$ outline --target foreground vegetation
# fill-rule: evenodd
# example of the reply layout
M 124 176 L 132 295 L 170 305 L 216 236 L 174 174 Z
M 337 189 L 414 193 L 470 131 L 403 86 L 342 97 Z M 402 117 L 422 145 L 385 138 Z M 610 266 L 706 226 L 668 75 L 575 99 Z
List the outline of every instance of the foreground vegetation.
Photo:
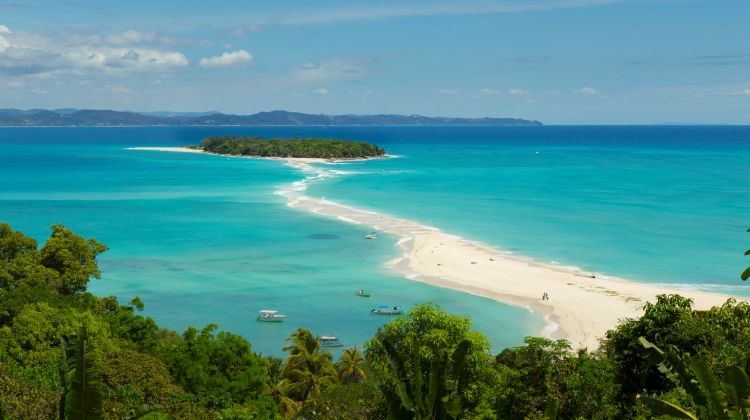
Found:
M 204 139 L 199 147 L 207 152 L 221 154 L 266 157 L 322 158 L 327 159 L 345 159 L 375 157 L 380 157 L 385 154 L 385 150 L 377 146 L 364 142 L 357 142 L 333 139 L 313 138 L 280 138 L 268 139 L 252 136 L 245 137 L 229 136 L 219 137 L 215 136 Z
M 725 305 L 706 311 L 693 311 L 690 300 L 675 295 L 659 296 L 655 303 L 646 305 L 642 318 L 626 320 L 607 334 L 599 349 L 573 351 L 566 341 L 529 337 L 520 345 L 491 356 L 488 339 L 472 329 L 468 318 L 448 314 L 433 305 L 420 305 L 381 328 L 363 348 L 346 349 L 338 360 L 324 350 L 311 330 L 299 329 L 286 340 L 284 360 L 255 354 L 248 341 L 237 335 L 218 331 L 216 325 L 188 329 L 181 334 L 161 328 L 151 319 L 138 314 L 145 307 L 138 297 L 123 305 L 113 297 L 98 298 L 85 291 L 89 280 L 100 277 L 97 258 L 107 247 L 92 239 L 84 239 L 61 225 L 52 226 L 52 236 L 42 245 L 5 224 L 0 224 L 0 419 L 136 419 L 220 419 L 495 419 L 589 419 L 652 418 L 664 413 L 681 418 L 746 418 L 750 409 L 750 382 L 747 369 L 750 344 L 750 305 L 729 300 Z

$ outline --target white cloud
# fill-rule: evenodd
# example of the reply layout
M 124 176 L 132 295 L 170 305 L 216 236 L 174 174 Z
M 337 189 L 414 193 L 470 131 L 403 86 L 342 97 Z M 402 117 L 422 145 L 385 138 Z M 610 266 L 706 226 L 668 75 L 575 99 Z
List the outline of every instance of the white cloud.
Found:
M 156 41 L 157 37 L 155 33 L 151 32 L 144 32 L 136 31 L 130 30 L 132 31 L 126 31 L 121 33 L 108 36 L 107 39 L 109 42 L 115 45 L 130 45 L 144 43 L 150 43 Z
M 587 95 L 597 95 L 603 92 L 601 92 L 601 91 L 592 87 L 587 86 L 582 88 L 575 91 L 575 93 L 577 93 Z
M 370 6 L 362 7 L 347 7 L 323 8 L 289 11 L 278 13 L 259 22 L 252 23 L 235 29 L 235 34 L 244 34 L 248 32 L 245 28 L 250 27 L 253 31 L 276 25 L 296 25 L 319 24 L 354 21 L 420 16 L 440 16 L 534 12 L 553 10 L 597 6 L 620 2 L 625 0 L 466 0 L 459 2 L 438 1 L 428 2 L 408 1 L 388 3 L 372 2 Z
M 518 88 L 512 88 L 508 90 L 508 93 L 512 95 L 525 95 L 529 93 L 529 91 L 524 89 Z
M 119 75 L 133 71 L 163 71 L 188 65 L 188 60 L 182 53 L 150 47 L 130 46 L 110 42 L 101 37 L 96 36 L 94 41 L 91 37 L 69 36 L 48 36 L 32 32 L 12 32 L 5 26 L 0 35 L 0 74 L 19 76 L 49 77 L 57 75 L 84 75 L 95 72 L 113 75 Z
M 321 84 L 346 80 L 351 80 L 361 78 L 366 74 L 366 70 L 364 66 L 356 62 L 345 59 L 335 59 L 317 63 L 306 62 L 301 66 L 292 70 L 289 76 L 292 82 L 303 84 Z
M 453 96 L 458 94 L 459 92 L 458 90 L 449 88 L 445 88 L 438 90 L 438 92 L 439 95 L 448 96 Z
M 250 24 L 237 27 L 232 30 L 232 34 L 235 36 L 242 37 L 255 32 L 259 32 L 264 29 L 264 25 L 260 24 Z
M 478 96 L 482 96 L 486 97 L 491 96 L 498 96 L 502 94 L 502 91 L 500 90 L 487 88 L 483 88 L 483 89 L 478 90 L 476 94 Z
M 318 95 L 327 95 L 330 93 L 329 89 L 325 88 L 319 88 L 315 90 L 311 93 Z
M 243 67 L 251 63 L 253 59 L 252 55 L 243 49 L 231 52 L 225 52 L 220 56 L 201 58 L 198 64 L 202 67 L 211 68 L 220 68 Z
M 9 28 L 5 25 L 0 25 L 0 34 L 10 34 L 12 33 Z
M 746 88 L 748 89 L 745 89 L 735 92 L 736 95 L 741 95 L 750 96 L 750 88 Z

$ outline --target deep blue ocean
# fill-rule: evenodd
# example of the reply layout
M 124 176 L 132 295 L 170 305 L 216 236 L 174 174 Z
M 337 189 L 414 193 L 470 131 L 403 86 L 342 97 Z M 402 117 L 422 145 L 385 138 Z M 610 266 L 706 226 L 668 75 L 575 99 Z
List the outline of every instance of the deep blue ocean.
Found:
M 275 190 L 306 175 L 280 162 L 124 149 L 135 146 L 173 146 L 195 144 L 208 135 L 239 135 L 331 137 L 374 142 L 399 158 L 337 165 L 341 174 L 310 185 L 307 194 L 411 219 L 531 257 L 646 282 L 670 283 L 750 297 L 750 286 L 743 285 L 738 275 L 750 262 L 743 254 L 750 242 L 750 127 L 718 126 L 548 127 L 152 127 L 130 128 L 0 128 L 0 220 L 43 241 L 51 224 L 63 223 L 86 237 L 95 237 L 111 248 L 101 256 L 102 279 L 90 282 L 90 290 L 99 295 L 116 295 L 123 303 L 138 295 L 146 302 L 146 312 L 164 326 L 178 330 L 213 323 L 249 338 L 256 351 L 278 355 L 284 339 L 298 326 L 310 327 L 315 333 L 340 335 L 347 346 L 363 344 L 387 318 L 369 315 L 369 308 L 382 304 L 409 306 L 431 300 L 451 312 L 470 316 L 476 328 L 488 336 L 496 349 L 520 343 L 524 335 L 538 333 L 544 321 L 528 310 L 403 279 L 383 266 L 397 255 L 394 237 L 363 241 L 367 228 L 289 208 Z M 256 323 L 256 311 L 273 307 L 290 316 L 283 324 Z M 368 300 L 352 295 L 356 289 L 368 289 L 374 296 Z

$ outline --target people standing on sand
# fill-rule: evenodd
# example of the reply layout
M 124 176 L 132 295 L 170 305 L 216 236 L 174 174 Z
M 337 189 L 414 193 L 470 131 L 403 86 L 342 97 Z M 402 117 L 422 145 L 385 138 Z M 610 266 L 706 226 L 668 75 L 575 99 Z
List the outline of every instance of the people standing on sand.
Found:
M 542 298 L 542 300 L 547 300 L 547 301 L 549 300 L 549 296 L 548 296 L 547 292 L 544 292 Z

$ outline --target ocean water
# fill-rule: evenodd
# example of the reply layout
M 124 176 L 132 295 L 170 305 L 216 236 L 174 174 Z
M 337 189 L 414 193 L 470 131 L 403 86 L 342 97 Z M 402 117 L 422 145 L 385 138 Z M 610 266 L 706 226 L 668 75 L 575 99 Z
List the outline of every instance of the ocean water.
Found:
M 363 344 L 387 318 L 369 315 L 369 308 L 382 304 L 409 306 L 431 300 L 451 312 L 471 316 L 476 328 L 489 336 L 495 350 L 520 343 L 524 335 L 540 332 L 544 320 L 525 309 L 404 279 L 384 268 L 384 262 L 396 257 L 395 238 L 385 236 L 376 241 L 363 240 L 367 228 L 289 208 L 274 191 L 307 175 L 280 162 L 124 149 L 133 146 L 171 146 L 195 144 L 208 135 L 318 136 L 370 141 L 384 147 L 398 158 L 324 166 L 333 175 L 310 184 L 308 195 L 408 218 L 527 256 L 648 282 L 676 284 L 748 296 L 750 291 L 738 277 L 750 260 L 742 255 L 750 244 L 750 170 L 750 127 L 663 127 L 162 127 L 140 128 L 0 128 L 0 219 L 43 241 L 51 223 L 62 223 L 111 247 L 101 258 L 103 278 L 92 282 L 89 289 L 100 295 L 117 295 L 124 303 L 137 294 L 146 302 L 146 313 L 165 326 L 178 330 L 211 322 L 248 338 L 258 352 L 278 355 L 286 337 L 299 325 L 318 333 L 340 335 L 348 346 Z M 277 308 L 290 317 L 282 324 L 267 324 L 254 321 L 257 309 Z M 371 299 L 356 298 L 352 293 L 361 287 L 374 293 Z
M 401 278 L 384 267 L 385 262 L 398 256 L 394 238 L 384 236 L 374 242 L 363 239 L 369 229 L 286 207 L 285 199 L 273 193 L 280 187 L 303 178 L 304 174 L 279 162 L 160 152 L 124 150 L 131 146 L 192 144 L 213 133 L 252 134 L 255 130 L 231 128 L 68 128 L 0 129 L 0 220 L 42 241 L 48 236 L 51 223 L 62 223 L 87 237 L 94 237 L 111 247 L 101 258 L 102 279 L 91 281 L 89 289 L 99 295 L 116 295 L 123 303 L 138 295 L 146 302 L 146 312 L 162 325 L 180 331 L 191 325 L 201 327 L 211 322 L 248 338 L 257 352 L 280 355 L 284 340 L 297 327 L 311 328 L 315 333 L 339 335 L 346 346 L 363 345 L 389 317 L 369 315 L 370 308 L 379 305 L 403 305 L 406 309 L 417 303 L 434 302 L 451 312 L 472 317 L 476 329 L 485 332 L 496 349 L 520 343 L 524 335 L 541 330 L 544 321 L 527 310 Z M 254 320 L 259 309 L 277 309 L 289 316 L 285 323 L 259 323 Z M 353 296 L 357 289 L 366 289 L 374 295 L 368 299 Z
M 621 127 L 499 127 L 404 128 L 395 133 L 383 128 L 383 132 L 363 131 L 358 137 L 378 142 L 400 158 L 345 165 L 349 175 L 328 178 L 309 187 L 307 194 L 418 220 L 453 233 L 544 261 L 637 280 L 750 296 L 750 285 L 740 282 L 739 275 L 750 262 L 743 254 L 750 245 L 750 161 L 750 127 L 716 126 L 677 126 Z

